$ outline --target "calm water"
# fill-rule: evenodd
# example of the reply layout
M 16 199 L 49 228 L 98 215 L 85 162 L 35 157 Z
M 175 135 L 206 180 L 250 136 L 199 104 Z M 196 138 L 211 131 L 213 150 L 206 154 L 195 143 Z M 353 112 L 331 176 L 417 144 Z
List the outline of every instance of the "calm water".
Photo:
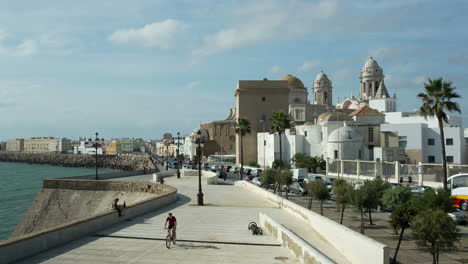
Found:
M 49 178 L 66 177 L 84 175 L 95 174 L 95 168 L 72 168 L 43 165 L 34 165 L 18 163 L 12 163 L 0 162 L 0 240 L 8 238 L 27 210 L 37 194 L 41 189 L 43 180 Z M 106 173 L 116 171 L 109 169 L 99 169 L 99 173 Z

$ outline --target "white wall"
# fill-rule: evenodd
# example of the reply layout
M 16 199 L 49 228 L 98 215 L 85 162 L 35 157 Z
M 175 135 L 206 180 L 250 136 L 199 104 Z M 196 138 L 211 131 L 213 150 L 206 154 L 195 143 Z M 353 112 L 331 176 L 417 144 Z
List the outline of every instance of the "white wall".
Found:
M 428 117 L 427 121 L 425 118 L 414 113 L 394 112 L 385 113 L 385 122 L 392 124 L 410 124 L 421 123 L 428 124 L 429 127 L 438 127 L 438 120 L 435 118 Z M 451 126 L 462 127 L 462 121 L 461 117 L 457 116 L 452 116 L 448 115 L 449 122 L 444 124 L 444 126 Z

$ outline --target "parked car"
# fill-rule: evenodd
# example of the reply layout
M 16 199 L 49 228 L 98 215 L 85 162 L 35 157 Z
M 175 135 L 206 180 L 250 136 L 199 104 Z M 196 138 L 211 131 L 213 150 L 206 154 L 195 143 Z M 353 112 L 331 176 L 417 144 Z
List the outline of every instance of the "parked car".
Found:
M 301 182 L 294 182 L 289 186 L 289 190 L 291 193 L 295 193 L 300 195 L 304 195 L 307 194 L 307 189 L 305 188 L 305 184 Z
M 192 165 L 184 164 L 182 167 L 182 169 L 192 169 L 193 168 Z
M 333 186 L 333 182 L 334 178 L 327 178 L 326 177 L 325 182 L 329 191 L 331 190 Z
M 413 195 L 422 195 L 423 192 L 427 190 L 432 189 L 431 187 L 427 186 L 412 186 L 410 190 Z
M 353 183 L 353 186 L 355 190 L 359 189 L 364 185 L 364 181 L 360 180 L 356 181 Z
M 177 169 L 178 167 L 178 162 L 172 161 L 174 162 L 171 162 L 169 163 L 169 167 L 173 169 Z
M 248 182 L 251 182 L 251 178 L 250 180 L 249 176 L 244 176 L 243 179 L 244 180 Z
M 233 171 L 232 172 L 237 174 L 240 173 L 240 167 L 234 167 Z
M 263 170 L 258 168 L 254 169 L 253 168 L 251 172 L 252 176 L 256 176 L 256 177 L 260 176 L 260 175 Z
M 322 180 L 323 182 L 323 178 L 321 176 L 317 175 L 308 175 L 308 176 L 304 178 L 303 182 L 306 183 L 312 182 L 316 180 Z
M 252 175 L 252 169 L 248 168 L 244 168 L 243 173 L 243 175 L 250 175 L 248 176 Z
M 229 172 L 232 167 L 233 166 L 228 166 L 224 168 L 225 173 L 226 172 Z
M 261 181 L 260 183 L 259 177 L 254 177 L 253 179 L 252 177 L 251 183 L 256 185 L 260 187 L 261 185 Z
M 402 187 L 403 185 L 399 183 L 390 183 L 389 186 L 390 184 L 390 188 L 391 188 L 394 189 L 392 188 Z
M 460 224 L 465 223 L 466 219 L 465 220 L 466 213 L 458 209 L 456 209 L 453 211 L 448 213 L 448 214 L 453 220 L 456 224 Z

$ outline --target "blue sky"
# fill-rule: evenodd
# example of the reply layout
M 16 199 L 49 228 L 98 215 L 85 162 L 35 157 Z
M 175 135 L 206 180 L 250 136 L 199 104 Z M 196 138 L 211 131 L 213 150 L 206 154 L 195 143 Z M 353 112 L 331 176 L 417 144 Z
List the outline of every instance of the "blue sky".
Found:
M 97 131 L 104 137 L 129 137 L 160 138 L 165 131 L 187 134 L 201 122 L 224 119 L 235 104 L 234 92 L 238 80 L 278 79 L 287 74 L 298 76 L 310 90 L 312 82 L 320 69 L 327 73 L 334 85 L 334 103 L 359 92 L 359 71 L 368 57 L 373 56 L 384 70 L 388 91 L 399 96 L 398 107 L 400 111 L 414 111 L 419 104 L 416 94 L 422 91 L 424 79 L 441 76 L 453 82 L 462 98 L 468 97 L 468 15 L 468 1 L 299 1 L 104 1 L 24 1 L 0 1 L 0 140 L 22 137 L 43 136 L 68 137 L 91 136 Z M 464 126 L 468 125 L 468 104 L 463 104 L 463 98 L 461 104 Z

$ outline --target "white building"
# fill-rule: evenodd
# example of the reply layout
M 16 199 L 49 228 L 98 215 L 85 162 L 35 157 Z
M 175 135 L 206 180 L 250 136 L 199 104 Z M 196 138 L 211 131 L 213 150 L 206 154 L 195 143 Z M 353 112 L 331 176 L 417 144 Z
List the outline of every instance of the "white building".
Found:
M 92 146 L 92 144 L 87 141 L 82 141 L 84 140 L 80 141 L 80 145 L 74 147 L 74 154 L 78 154 L 95 155 L 96 153 L 96 148 Z M 104 154 L 103 153 L 103 150 L 100 146 L 97 150 L 97 154 L 100 155 Z
M 442 162 L 440 134 L 437 118 L 428 118 L 427 120 L 423 117 L 416 113 L 394 112 L 396 113 L 386 113 L 385 118 L 386 123 L 382 125 L 382 131 L 398 133 L 399 146 L 405 148 L 405 152 L 410 162 L 440 163 Z M 462 164 L 465 162 L 465 147 L 464 130 L 462 127 L 462 119 L 457 116 L 449 116 L 449 122 L 444 124 L 444 131 L 445 137 L 447 162 Z

